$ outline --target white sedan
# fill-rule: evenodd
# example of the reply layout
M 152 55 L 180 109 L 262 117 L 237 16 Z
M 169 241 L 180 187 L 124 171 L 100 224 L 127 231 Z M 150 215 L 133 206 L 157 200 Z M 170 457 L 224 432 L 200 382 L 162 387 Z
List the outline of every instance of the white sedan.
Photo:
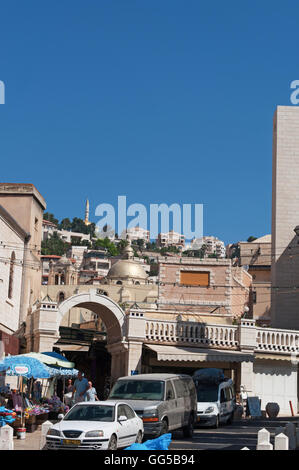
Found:
M 142 421 L 131 407 L 124 402 L 108 401 L 99 401 L 95 402 L 84 402 L 78 403 L 72 407 L 68 413 L 57 423 L 50 428 L 46 437 L 46 448 L 50 450 L 53 449 L 75 449 L 98 450 L 105 449 L 114 450 L 128 446 L 136 442 L 141 443 L 143 438 L 144 430 Z

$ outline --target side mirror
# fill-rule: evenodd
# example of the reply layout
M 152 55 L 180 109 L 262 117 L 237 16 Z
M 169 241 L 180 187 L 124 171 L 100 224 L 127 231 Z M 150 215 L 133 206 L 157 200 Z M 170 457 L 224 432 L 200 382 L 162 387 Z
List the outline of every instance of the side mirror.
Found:
M 58 416 L 58 420 L 62 420 L 64 418 L 64 414 L 59 414 Z
M 127 416 L 121 415 L 118 419 L 118 421 L 121 422 L 119 423 L 124 422 L 128 420 Z

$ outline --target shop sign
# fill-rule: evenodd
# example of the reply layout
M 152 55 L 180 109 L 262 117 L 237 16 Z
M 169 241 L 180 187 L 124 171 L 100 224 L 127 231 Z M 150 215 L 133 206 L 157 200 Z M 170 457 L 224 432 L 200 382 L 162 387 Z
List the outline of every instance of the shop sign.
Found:
M 25 365 L 16 365 L 12 367 L 13 371 L 18 375 L 24 375 L 29 373 L 30 371 L 30 367 Z

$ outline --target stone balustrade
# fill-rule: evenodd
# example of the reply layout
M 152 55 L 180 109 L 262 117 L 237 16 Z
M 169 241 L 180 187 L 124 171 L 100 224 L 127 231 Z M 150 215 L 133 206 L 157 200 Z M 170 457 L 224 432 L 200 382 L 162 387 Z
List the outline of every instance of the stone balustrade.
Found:
M 170 343 L 187 344 L 199 347 L 209 347 L 223 349 L 232 349 L 236 350 L 246 348 L 242 334 L 246 331 L 251 331 L 251 342 L 252 350 L 256 352 L 268 352 L 283 354 L 290 354 L 294 353 L 299 354 L 299 331 L 256 327 L 254 321 L 242 319 L 239 325 L 230 325 L 208 324 L 198 322 L 186 321 L 173 321 L 145 318 L 145 341 L 151 343 Z
M 193 344 L 199 346 L 207 346 L 233 349 L 237 349 L 239 344 L 237 337 L 238 331 L 238 327 L 234 325 L 222 325 L 206 324 L 194 322 L 178 321 L 146 320 L 145 333 L 146 342 L 169 342 Z
M 256 351 L 264 351 L 271 352 L 288 353 L 286 354 L 295 353 L 299 353 L 299 331 L 269 328 L 256 328 L 256 338 L 257 342 Z

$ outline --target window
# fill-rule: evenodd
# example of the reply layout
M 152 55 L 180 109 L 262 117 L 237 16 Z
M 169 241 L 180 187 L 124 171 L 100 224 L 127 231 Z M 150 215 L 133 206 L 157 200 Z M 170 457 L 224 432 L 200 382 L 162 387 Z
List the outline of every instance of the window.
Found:
M 226 398 L 224 389 L 221 389 L 220 398 L 220 403 L 222 403 L 226 402 Z
M 125 416 L 128 417 L 126 411 L 125 406 L 123 405 L 119 405 L 118 408 L 117 414 L 117 418 L 118 420 L 121 416 Z
M 60 303 L 64 301 L 65 299 L 65 295 L 62 291 L 61 293 L 60 291 L 58 301 Z
M 169 381 L 167 381 L 166 384 L 166 400 L 174 399 L 175 397 L 173 386 L 171 382 Z
M 209 281 L 210 273 L 208 272 L 185 271 L 184 271 L 180 271 L 180 284 L 184 285 L 195 286 L 204 286 L 208 287 L 209 285 Z
M 144 380 L 119 380 L 114 386 L 110 395 L 110 399 L 118 399 L 151 400 L 163 400 L 164 394 L 164 382 L 160 381 Z
M 126 415 L 128 418 L 129 419 L 134 419 L 136 417 L 134 412 L 129 406 L 125 405 L 124 406 L 124 410 L 125 408 Z
M 177 396 L 177 398 L 183 398 L 181 397 L 189 396 L 189 392 L 188 388 L 185 384 L 183 380 L 175 380 L 174 383 L 175 388 Z
M 258 292 L 254 291 L 252 293 L 252 300 L 255 305 L 257 301 L 257 293 Z
M 8 298 L 11 299 L 12 299 L 13 294 L 13 290 L 14 272 L 14 268 L 16 256 L 15 258 L 15 252 L 12 252 L 10 260 L 9 278 L 8 289 Z
M 91 405 L 89 406 L 79 405 L 73 407 L 68 413 L 63 420 L 70 421 L 93 421 L 110 422 L 114 422 L 114 406 L 105 406 L 107 405 L 99 406 L 95 406 Z

